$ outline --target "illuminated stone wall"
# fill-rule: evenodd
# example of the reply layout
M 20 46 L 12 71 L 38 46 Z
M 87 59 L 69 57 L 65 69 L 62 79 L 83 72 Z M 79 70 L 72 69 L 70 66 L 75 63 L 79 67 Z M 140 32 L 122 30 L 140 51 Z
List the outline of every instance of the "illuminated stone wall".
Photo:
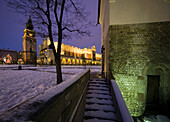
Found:
M 154 22 L 156 23 L 135 24 L 111 25 L 110 28 L 110 67 L 111 71 L 117 82 L 130 112 L 132 116 L 140 116 L 144 112 L 146 104 L 147 92 L 147 75 L 160 75 L 160 79 L 159 96 L 160 104 L 167 106 L 170 99 L 170 79 L 169 75 L 170 71 L 170 22 Z

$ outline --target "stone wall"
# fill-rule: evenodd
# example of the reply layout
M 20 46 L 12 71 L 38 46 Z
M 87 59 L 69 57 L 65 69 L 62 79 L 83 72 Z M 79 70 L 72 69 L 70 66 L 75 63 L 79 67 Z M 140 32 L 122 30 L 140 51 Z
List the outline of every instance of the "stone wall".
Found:
M 67 122 L 72 120 L 73 121 L 83 121 L 84 117 L 84 113 L 86 97 L 86 90 L 88 81 L 90 77 L 90 71 L 88 71 L 76 81 L 62 92 L 59 94 L 58 94 L 46 102 L 47 103 L 40 108 L 39 107 L 38 111 L 33 114 L 28 120 L 39 122 Z
M 170 76 L 169 78 L 170 68 L 170 22 L 154 22 L 156 23 L 134 24 L 112 25 L 110 27 L 110 68 L 112 73 L 120 88 L 129 110 L 132 116 L 140 116 L 144 111 L 146 106 L 147 94 L 147 75 L 160 75 L 159 100 L 162 105 L 166 106 L 170 100 Z

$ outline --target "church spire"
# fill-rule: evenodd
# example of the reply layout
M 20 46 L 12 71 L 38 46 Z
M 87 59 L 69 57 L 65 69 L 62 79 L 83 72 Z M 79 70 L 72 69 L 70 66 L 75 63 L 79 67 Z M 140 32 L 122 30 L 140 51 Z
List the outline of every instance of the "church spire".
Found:
M 33 30 L 34 28 L 32 24 L 31 16 L 29 14 L 28 22 L 26 24 L 26 29 Z

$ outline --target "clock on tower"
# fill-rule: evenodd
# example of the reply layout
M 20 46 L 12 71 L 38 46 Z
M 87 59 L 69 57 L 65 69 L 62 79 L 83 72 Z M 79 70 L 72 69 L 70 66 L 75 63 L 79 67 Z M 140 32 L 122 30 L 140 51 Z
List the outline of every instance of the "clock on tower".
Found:
M 26 29 L 24 29 L 23 44 L 23 55 L 24 63 L 27 64 L 36 64 L 37 56 L 37 44 L 35 36 L 35 31 L 33 30 L 34 28 L 32 24 L 32 21 L 30 15 L 28 21 L 26 24 Z

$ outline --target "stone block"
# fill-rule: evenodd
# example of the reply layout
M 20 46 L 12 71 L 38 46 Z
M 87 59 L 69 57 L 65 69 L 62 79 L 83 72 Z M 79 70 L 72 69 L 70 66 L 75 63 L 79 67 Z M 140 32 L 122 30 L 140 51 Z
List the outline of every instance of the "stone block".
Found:
M 142 76 L 138 76 L 138 78 L 136 79 L 140 80 L 144 80 L 144 77 Z
M 145 95 L 142 93 L 138 93 L 138 101 L 143 102 L 145 102 Z

